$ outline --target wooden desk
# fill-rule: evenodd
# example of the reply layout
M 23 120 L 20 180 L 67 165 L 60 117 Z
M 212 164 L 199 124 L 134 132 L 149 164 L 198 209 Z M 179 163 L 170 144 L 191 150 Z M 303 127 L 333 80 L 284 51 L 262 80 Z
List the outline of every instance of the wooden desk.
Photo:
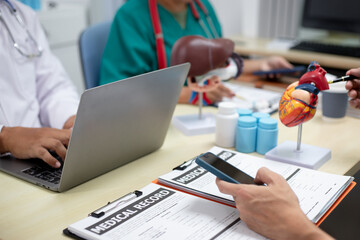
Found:
M 347 70 L 353 68 L 360 67 L 360 58 L 348 57 L 343 56 L 320 53 L 309 52 L 296 50 L 288 50 L 268 49 L 267 45 L 272 39 L 266 39 L 252 38 L 239 36 L 235 36 L 230 38 L 235 42 L 235 51 L 243 55 L 258 55 L 265 56 L 278 55 L 284 57 L 291 62 L 303 64 L 308 65 L 311 61 L 315 61 L 319 62 L 321 66 L 331 68 Z
M 61 232 L 67 226 L 87 216 L 88 213 L 121 196 L 146 185 L 159 176 L 172 170 L 172 168 L 197 155 L 210 149 L 214 144 L 214 134 L 210 134 L 190 137 L 184 135 L 172 126 L 169 130 L 163 147 L 157 151 L 63 193 L 55 193 L 18 179 L 1 172 L 0 177 L 1 186 L 0 239 L 67 239 Z M 360 128 L 359 120 L 347 117 L 340 123 L 327 123 L 322 121 L 319 111 L 314 119 L 303 125 L 303 143 L 311 144 L 332 149 L 332 159 L 323 165 L 320 170 L 333 173 L 343 174 L 360 160 L 360 150 L 358 142 L 358 135 Z M 297 128 L 287 128 L 279 123 L 279 143 L 288 140 L 296 141 Z M 197 113 L 197 107 L 186 105 L 178 105 L 175 114 L 180 115 Z M 203 111 L 216 113 L 216 108 L 206 107 Z M 274 113 L 273 118 L 278 119 L 278 115 Z M 252 155 L 261 156 L 257 154 Z

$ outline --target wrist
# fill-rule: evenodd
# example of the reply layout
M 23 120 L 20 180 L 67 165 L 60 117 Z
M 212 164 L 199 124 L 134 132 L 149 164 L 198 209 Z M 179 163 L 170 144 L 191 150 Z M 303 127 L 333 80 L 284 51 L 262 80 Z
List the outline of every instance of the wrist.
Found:
M 244 60 L 244 62 L 243 73 L 248 74 L 250 74 L 256 71 L 264 70 L 264 65 L 265 65 L 267 61 L 266 58 L 262 58 L 260 59 Z
M 291 239 L 300 240 L 328 240 L 333 239 L 332 237 L 323 231 L 319 228 L 312 222 L 309 220 L 308 219 L 306 224 L 302 224 L 302 227 L 300 228 L 298 227 L 293 229 L 296 229 Z
M 181 92 L 180 95 L 178 102 L 178 103 L 185 104 L 189 103 L 189 99 L 191 98 L 191 92 L 192 92 L 190 88 L 186 86 L 184 87 L 183 87 Z
M 306 234 L 304 234 L 304 236 L 300 239 L 313 240 L 331 240 L 335 239 L 333 238 L 325 232 L 321 230 L 321 229 L 314 225 L 314 228 Z
M 3 126 L 1 126 L 0 129 L 0 154 L 2 154 L 8 152 L 8 150 L 6 146 L 6 135 L 7 127 Z

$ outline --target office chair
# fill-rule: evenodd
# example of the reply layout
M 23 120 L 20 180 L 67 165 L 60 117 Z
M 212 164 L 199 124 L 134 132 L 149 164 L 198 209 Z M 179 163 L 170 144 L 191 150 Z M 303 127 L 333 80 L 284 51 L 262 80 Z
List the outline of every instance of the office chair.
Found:
M 80 55 L 83 73 L 85 84 L 85 88 L 87 89 L 95 87 L 99 85 L 101 60 L 102 56 L 108 37 L 110 31 L 111 21 L 107 21 L 109 22 L 105 22 L 93 25 L 89 27 L 83 31 L 80 37 L 79 43 Z

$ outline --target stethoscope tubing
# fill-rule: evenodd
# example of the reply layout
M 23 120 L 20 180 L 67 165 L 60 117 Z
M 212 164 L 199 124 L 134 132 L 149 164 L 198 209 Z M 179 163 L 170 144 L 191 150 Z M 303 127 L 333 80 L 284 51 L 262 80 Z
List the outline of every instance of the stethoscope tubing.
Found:
M 158 69 L 167 68 L 167 61 L 165 49 L 164 38 L 163 33 L 161 28 L 161 24 L 157 6 L 156 0 L 148 0 L 150 15 L 152 23 L 156 43 L 156 47 L 158 63 Z M 192 1 L 189 3 L 192 14 L 198 22 L 205 33 L 209 39 L 215 38 L 219 38 L 219 34 L 217 32 L 213 22 L 210 17 L 207 9 L 203 3 L 199 0 L 194 0 L 199 7 L 205 15 L 209 28 L 209 30 L 203 20 L 201 19 L 194 2 Z
M 159 69 L 166 68 L 167 66 L 167 61 L 166 56 L 164 39 L 162 30 L 161 25 L 160 19 L 156 2 L 156 0 L 149 0 L 149 7 L 151 19 L 152 24 L 155 37 L 157 54 L 158 63 L 158 67 Z
M 13 5 L 9 0 L 2 0 L 6 3 L 7 3 L 11 11 L 16 12 L 16 9 Z
M 194 17 L 198 22 L 206 34 L 209 39 L 215 38 L 219 38 L 219 36 L 214 25 L 212 20 L 209 15 L 209 13 L 207 9 L 203 3 L 199 0 L 194 0 L 189 3 L 190 5 L 191 10 Z M 194 1 L 195 1 L 205 15 L 206 16 L 206 20 L 209 26 L 210 30 L 207 28 L 204 22 L 200 17 L 200 15 L 195 5 Z
M 40 57 L 42 54 L 43 50 L 41 46 L 39 46 L 39 45 L 26 26 L 25 23 L 15 7 L 14 6 L 9 0 L 3 0 L 7 5 L 12 15 L 14 15 L 20 25 L 26 32 L 28 36 L 33 43 L 36 49 L 36 51 L 37 52 L 28 54 L 24 52 L 16 41 L 14 37 L 1 12 L 0 10 L 0 20 L 4 25 L 9 34 L 10 37 L 13 43 L 14 48 L 22 55 L 29 59 L 32 59 L 36 57 Z

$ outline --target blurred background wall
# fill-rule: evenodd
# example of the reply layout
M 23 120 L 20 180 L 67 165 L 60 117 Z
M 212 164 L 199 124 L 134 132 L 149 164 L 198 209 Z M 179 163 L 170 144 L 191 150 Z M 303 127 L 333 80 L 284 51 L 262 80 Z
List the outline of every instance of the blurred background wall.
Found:
M 77 87 L 80 94 L 84 89 L 82 71 L 80 63 L 78 45 L 78 40 L 81 33 L 87 26 L 100 22 L 112 19 L 117 10 L 126 0 L 23 0 L 23 2 L 33 7 L 37 10 L 39 18 L 49 39 L 51 47 L 55 54 L 60 58 L 71 78 Z M 278 37 L 295 38 L 298 32 L 303 0 L 211 0 L 223 28 L 224 36 L 241 35 L 251 37 Z

